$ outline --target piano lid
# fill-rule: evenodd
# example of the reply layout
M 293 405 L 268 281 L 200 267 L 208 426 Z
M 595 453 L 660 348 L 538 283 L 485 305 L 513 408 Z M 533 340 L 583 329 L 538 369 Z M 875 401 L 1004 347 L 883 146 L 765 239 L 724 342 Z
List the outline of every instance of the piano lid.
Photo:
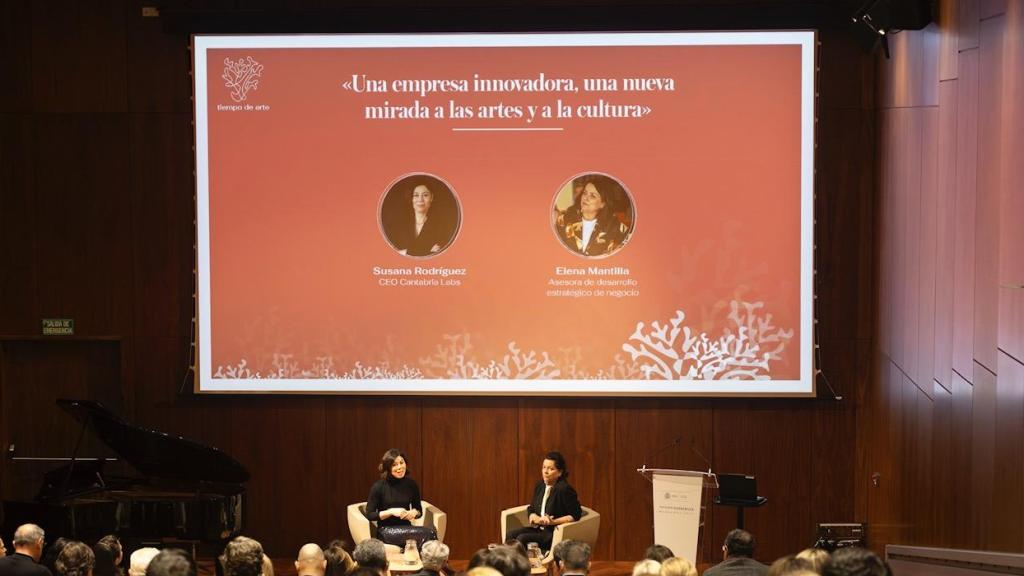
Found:
M 85 400 L 58 399 L 57 404 L 79 422 L 92 429 L 101 440 L 122 458 L 146 476 L 159 478 L 197 482 L 207 482 L 240 484 L 246 482 L 250 476 L 247 470 L 233 458 L 217 448 L 165 433 L 142 428 L 127 422 L 99 403 Z

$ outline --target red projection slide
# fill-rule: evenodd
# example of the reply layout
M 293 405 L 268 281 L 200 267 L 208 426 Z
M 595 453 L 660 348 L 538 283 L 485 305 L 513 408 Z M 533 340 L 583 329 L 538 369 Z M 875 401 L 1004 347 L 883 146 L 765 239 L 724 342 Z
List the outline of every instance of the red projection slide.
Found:
M 475 34 L 429 35 L 195 36 L 194 47 L 198 238 L 197 392 L 514 395 L 812 395 L 814 32 Z

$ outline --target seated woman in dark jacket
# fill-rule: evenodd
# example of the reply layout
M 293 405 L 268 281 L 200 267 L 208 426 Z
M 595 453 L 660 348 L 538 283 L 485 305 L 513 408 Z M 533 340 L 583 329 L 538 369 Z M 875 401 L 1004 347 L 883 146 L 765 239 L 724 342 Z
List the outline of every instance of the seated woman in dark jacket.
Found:
M 569 475 L 563 455 L 554 451 L 546 454 L 542 467 L 542 480 L 536 484 L 532 500 L 528 509 L 530 526 L 513 531 L 506 537 L 519 541 L 525 546 L 535 541 L 545 552 L 550 549 L 555 527 L 561 524 L 577 521 L 582 517 L 582 510 L 576 491 L 567 481 Z
M 376 521 L 378 528 L 377 537 L 385 543 L 403 547 L 408 539 L 416 540 L 418 548 L 424 541 L 436 539 L 436 533 L 433 528 L 414 526 L 410 522 L 423 514 L 419 488 L 413 479 L 407 475 L 407 460 L 404 453 L 397 449 L 390 449 L 385 453 L 379 466 L 381 477 L 371 488 L 367 501 L 365 515 L 371 521 Z

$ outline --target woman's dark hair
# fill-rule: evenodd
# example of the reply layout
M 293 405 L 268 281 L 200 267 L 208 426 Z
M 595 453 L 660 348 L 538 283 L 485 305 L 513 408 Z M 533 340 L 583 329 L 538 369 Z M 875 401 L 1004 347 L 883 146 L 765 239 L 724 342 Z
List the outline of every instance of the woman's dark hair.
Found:
M 95 556 L 92 549 L 84 543 L 77 541 L 69 541 L 63 548 L 56 560 L 55 565 L 57 572 L 63 576 L 88 576 L 95 564 Z
M 122 565 L 124 557 L 122 544 L 117 536 L 112 534 L 102 537 L 98 542 L 98 544 L 104 544 L 110 548 L 113 554 L 114 572 L 115 576 L 120 576 L 123 572 Z M 96 562 L 99 562 L 98 557 Z M 98 569 L 98 565 L 97 567 L 94 571 Z
M 381 474 L 381 478 L 386 479 L 391 477 L 391 469 L 395 461 L 400 457 L 405 461 L 408 467 L 408 459 L 404 452 L 396 448 L 392 448 L 385 452 L 379 465 L 378 468 Z
M 604 206 L 599 213 L 598 219 L 603 219 L 612 215 L 615 211 L 615 207 L 618 201 L 618 192 L 622 186 L 609 177 L 599 174 L 590 174 L 574 180 L 574 186 L 580 186 L 581 191 L 585 188 L 587 184 L 593 184 L 595 188 L 600 195 L 603 202 Z M 581 211 L 582 193 L 578 196 L 574 196 L 574 208 Z
M 493 568 L 505 576 L 530 576 L 530 565 L 527 557 L 511 546 L 499 545 L 492 549 L 482 549 L 477 551 L 469 562 L 468 570 L 480 566 L 487 566 Z
M 323 550 L 327 564 L 325 576 L 347 576 L 355 570 L 356 564 L 344 547 L 345 543 L 339 539 L 331 541 Z
M 95 564 L 93 570 L 94 576 L 116 576 L 116 551 L 108 543 L 101 540 L 94 545 L 92 549 L 95 557 Z
M 47 547 L 40 560 L 40 564 L 48 568 L 53 575 L 58 574 L 56 566 L 56 560 L 64 548 L 70 540 L 63 537 L 59 537 Z
M 551 460 L 555 463 L 555 467 L 561 472 L 561 478 L 568 479 L 569 475 L 569 471 L 567 469 L 564 456 L 559 451 L 550 451 L 545 456 L 545 460 Z
M 645 552 L 644 559 L 649 559 L 661 563 L 675 556 L 671 549 L 663 545 L 655 544 L 647 548 Z

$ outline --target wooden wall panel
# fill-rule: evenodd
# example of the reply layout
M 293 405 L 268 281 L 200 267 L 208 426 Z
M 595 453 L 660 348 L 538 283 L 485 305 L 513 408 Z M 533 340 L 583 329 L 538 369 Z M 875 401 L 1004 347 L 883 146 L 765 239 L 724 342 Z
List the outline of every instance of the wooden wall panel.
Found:
M 6 113 L 15 112 L 25 113 L 31 109 L 32 86 L 31 27 L 24 24 L 30 20 L 31 4 L 30 0 L 10 0 L 0 3 L 0 78 L 4 79 L 5 90 L 0 91 L 0 112 Z
M 958 41 L 958 50 L 961 52 L 978 47 L 979 11 L 979 4 L 981 0 L 957 0 L 958 8 L 958 15 L 956 20 Z
M 956 197 L 957 101 L 958 79 L 939 83 L 938 167 L 936 207 L 936 243 L 934 353 L 933 358 L 934 370 L 933 377 L 948 391 L 952 391 L 952 348 L 954 317 L 954 283 L 955 265 L 953 256 L 956 252 Z
M 951 454 L 954 444 L 961 441 L 953 436 L 953 396 L 950 390 L 951 385 L 947 388 L 935 381 L 933 389 L 933 435 L 930 440 L 932 445 L 932 467 L 927 482 L 932 488 L 932 502 L 928 504 L 932 511 L 931 522 L 932 530 L 931 537 L 926 541 L 931 545 L 939 547 L 953 547 L 954 541 L 953 528 L 955 524 L 955 515 L 954 508 L 956 500 L 963 498 L 953 485 L 953 469 L 959 465 L 951 460 Z
M 615 451 L 617 457 L 614 469 L 615 501 L 614 506 L 621 526 L 629 529 L 614 529 L 614 558 L 640 558 L 646 548 L 654 542 L 651 484 L 635 470 L 645 464 L 649 467 L 690 470 L 704 470 L 708 465 L 701 456 L 713 460 L 712 429 L 713 412 L 709 401 L 682 400 L 677 401 L 620 399 L 616 401 L 615 422 Z M 717 561 L 717 547 L 710 536 L 713 504 L 708 503 L 705 512 L 706 527 L 702 551 L 704 562 Z
M 998 345 L 1001 350 L 1024 363 L 1024 256 L 1024 226 L 1020 225 L 1020 215 L 1024 213 L 1024 162 L 1020 162 L 1021 151 L 1024 147 L 1024 110 L 1019 104 L 1024 101 L 1024 74 L 1019 73 L 1024 67 L 1024 3 L 1014 1 L 1008 5 L 1004 35 L 1002 112 L 1001 123 L 1003 135 L 1000 164 L 1002 176 L 999 205 L 999 312 Z
M 763 402 L 739 402 L 726 408 L 716 409 L 713 421 L 716 471 L 720 473 L 744 473 L 757 475 L 759 495 L 767 497 L 768 502 L 764 507 L 746 510 L 744 526 L 758 537 L 757 559 L 770 560 L 807 546 L 814 532 L 811 523 L 810 503 L 806 496 L 811 492 L 811 479 L 803 464 L 810 460 L 812 453 L 808 439 L 813 419 L 808 409 L 792 405 L 774 405 Z M 736 511 L 730 507 L 719 506 L 714 508 L 712 542 L 722 542 L 727 532 L 736 526 Z M 773 446 L 773 450 L 765 450 L 764 446 Z
M 147 3 L 131 0 L 127 4 L 125 17 L 128 48 L 127 53 L 127 94 L 129 110 L 134 113 L 175 113 L 184 114 L 191 118 L 190 100 L 192 91 L 189 36 L 183 35 L 171 35 L 162 33 L 161 18 L 143 17 L 141 7 Z M 167 9 L 167 3 L 160 6 Z
M 130 255 L 128 178 L 130 161 L 127 141 L 128 127 L 125 117 L 60 115 L 39 117 L 34 124 L 33 159 L 34 225 L 36 274 L 38 283 L 39 315 L 50 317 L 76 318 L 76 333 L 83 335 L 125 334 L 131 325 L 132 307 L 122 304 L 132 301 Z
M 500 510 L 525 503 L 521 494 L 523 485 L 533 486 L 531 480 L 539 475 L 539 462 L 526 469 L 520 469 L 516 464 L 523 431 L 518 429 L 517 401 L 513 399 L 461 400 L 425 399 L 423 403 L 423 467 L 430 470 L 423 483 L 423 494 L 449 513 L 447 541 L 453 558 L 469 558 L 476 550 L 500 539 Z
M 32 2 L 31 35 L 33 110 L 40 112 L 62 113 L 75 112 L 124 112 L 127 102 L 126 79 L 126 38 L 124 17 L 126 0 L 103 0 L 98 2 L 57 1 L 53 2 Z
M 0 316 L 0 332 L 7 334 L 34 334 L 40 331 L 34 260 L 35 253 L 32 230 L 35 211 L 35 198 L 31 191 L 33 187 L 32 158 L 32 121 L 26 116 L 0 114 L 0 158 L 5 159 L 0 165 L 0 302 L 18 302 L 19 306 L 8 306 Z
M 978 146 L 977 199 L 975 219 L 974 320 L 974 359 L 994 373 L 996 364 L 999 289 L 998 284 L 999 240 L 999 209 L 1001 174 L 1000 163 L 1001 159 L 1000 144 L 1002 136 L 1001 121 L 1002 63 L 1004 16 L 982 20 L 980 27 L 978 115 Z
M 995 434 L 994 443 L 994 464 L 992 502 L 993 515 L 992 546 L 995 550 L 1018 551 L 1024 544 L 1024 407 L 1024 365 L 1000 351 L 998 355 L 998 377 L 996 381 L 994 421 Z
M 578 493 L 581 504 L 599 511 L 602 515 L 599 541 L 593 551 L 596 558 L 609 559 L 613 557 L 612 526 L 616 525 L 615 496 L 616 446 L 607 439 L 616 436 L 613 399 L 582 400 L 569 398 L 556 400 L 520 399 L 518 408 L 520 437 L 517 468 L 525 474 L 519 484 L 520 502 L 529 502 L 534 484 L 540 479 L 540 469 L 544 454 L 552 449 L 562 452 L 568 463 L 571 483 Z
M 937 107 L 928 107 L 920 110 L 921 136 L 920 192 L 916 212 L 919 219 L 919 269 L 916 301 L 918 309 L 916 365 L 911 366 L 915 383 L 929 396 L 933 393 L 931 384 L 934 372 L 936 297 L 936 281 L 938 234 L 937 214 L 938 210 L 938 163 L 939 111 Z
M 960 53 L 957 101 L 956 196 L 955 246 L 954 259 L 954 313 L 952 366 L 960 375 L 969 378 L 973 372 L 974 293 L 974 260 L 977 169 L 978 64 L 978 50 L 971 50 Z
M 950 453 L 949 464 L 952 468 L 952 480 L 955 497 L 953 501 L 953 534 L 954 548 L 975 548 L 984 547 L 973 523 L 974 498 L 972 498 L 972 484 L 973 406 L 973 386 L 959 374 L 954 372 L 953 379 L 952 436 L 955 440 Z
M 995 459 L 996 422 L 994 416 L 996 412 L 996 376 L 976 362 L 974 372 L 972 398 L 971 479 L 970 493 L 975 497 L 972 506 L 972 523 L 978 542 L 990 547 L 993 536 L 993 500 L 982 495 L 993 494 L 995 483 L 994 471 Z
M 943 81 L 957 78 L 958 48 L 957 23 L 958 14 L 958 3 L 954 0 L 940 0 L 938 4 L 937 20 L 940 31 L 939 58 L 939 80 Z

